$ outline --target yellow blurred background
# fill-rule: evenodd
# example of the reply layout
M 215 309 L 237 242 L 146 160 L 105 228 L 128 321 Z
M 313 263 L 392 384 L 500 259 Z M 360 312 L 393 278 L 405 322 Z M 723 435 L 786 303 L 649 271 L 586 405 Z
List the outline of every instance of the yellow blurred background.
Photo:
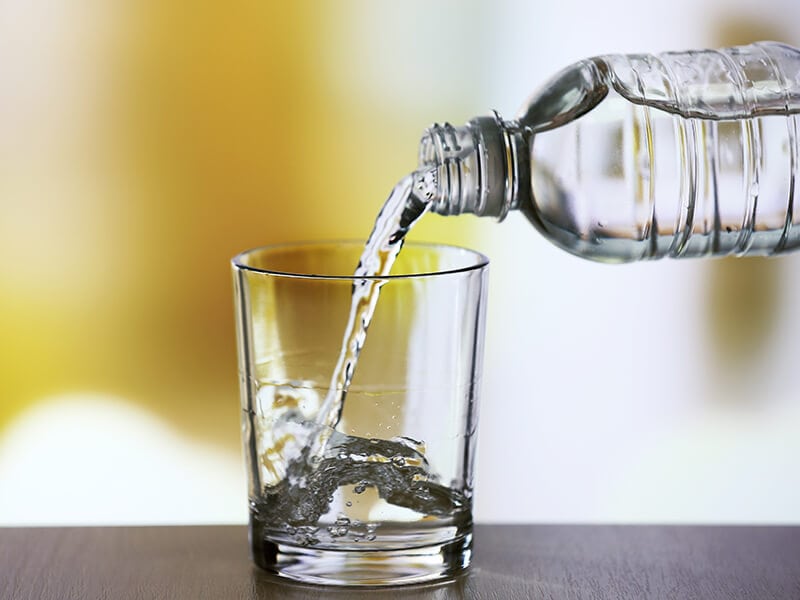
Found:
M 46 424 L 53 420 L 49 403 L 68 395 L 67 404 L 89 397 L 139 408 L 190 441 L 201 440 L 239 458 L 238 404 L 229 258 L 246 248 L 289 240 L 329 238 L 365 238 L 382 201 L 395 181 L 416 165 L 416 146 L 427 119 L 351 90 L 339 77 L 358 67 L 367 48 L 348 43 L 347 12 L 357 17 L 358 3 L 295 3 L 73 2 L 13 1 L 2 4 L 0 23 L 2 67 L 0 111 L 0 333 L 0 440 L 27 411 L 43 406 Z M 0 495 L 23 493 L 0 482 Z M 78 429 L 60 443 L 91 434 Z M 84 485 L 78 465 L 74 485 Z M 402 56 L 409 50 L 399 47 L 390 51 Z M 433 239 L 455 237 L 446 230 Z
M 419 135 L 430 122 L 446 119 L 458 123 L 497 106 L 509 118 L 530 91 L 556 69 L 583 56 L 605 52 L 652 51 L 746 42 L 766 36 L 800 44 L 800 18 L 791 2 L 735 2 L 630 3 L 619 0 L 583 11 L 578 1 L 533 8 L 522 2 L 366 2 L 175 2 L 7 0 L 0 5 L 0 475 L 0 523 L 244 521 L 245 509 L 229 259 L 243 249 L 278 241 L 364 237 L 392 184 L 415 166 Z M 703 341 L 723 348 L 708 360 L 729 375 L 741 367 L 726 352 L 761 343 L 770 327 L 785 267 L 744 262 L 700 268 L 714 285 L 701 293 L 710 313 Z M 430 218 L 412 237 L 476 246 L 504 261 L 490 294 L 497 307 L 516 294 L 519 280 L 537 281 L 511 247 L 535 235 L 525 226 Z M 625 503 L 533 503 L 509 511 L 495 484 L 477 514 L 487 519 L 620 519 Z M 527 319 L 522 311 L 497 311 L 492 315 L 486 361 L 503 381 L 514 381 L 505 351 L 521 344 L 498 332 L 523 331 L 530 346 L 551 347 L 562 335 Z M 743 313 L 763 319 L 741 340 L 728 334 Z M 670 512 L 668 503 L 642 515 L 668 520 L 714 513 Z M 570 259 L 547 254 L 553 278 L 574 268 Z M 487 435 L 501 435 L 503 416 L 489 406 Z M 747 507 L 729 519 L 758 519 Z M 530 419 L 550 419 L 538 403 Z M 634 448 L 606 455 L 609 465 Z M 756 295 L 742 301 L 737 285 Z M 487 483 L 495 466 L 483 466 Z M 798 482 L 787 482 L 791 498 Z M 603 32 L 596 23 L 615 23 Z

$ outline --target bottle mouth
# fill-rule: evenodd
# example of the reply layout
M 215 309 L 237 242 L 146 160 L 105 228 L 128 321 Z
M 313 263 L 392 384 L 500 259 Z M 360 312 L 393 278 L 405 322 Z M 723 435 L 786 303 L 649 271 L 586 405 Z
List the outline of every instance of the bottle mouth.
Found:
M 462 203 L 463 199 L 461 194 L 462 166 L 473 146 L 472 141 L 468 144 L 468 151 L 463 153 L 464 147 L 459 141 L 471 137 L 471 134 L 466 126 L 457 129 L 448 123 L 436 124 L 429 127 L 420 141 L 418 162 L 421 171 L 431 173 L 435 191 L 431 201 L 431 211 L 441 215 L 455 215 L 470 211 Z
M 436 169 L 437 192 L 431 203 L 431 211 L 443 215 L 454 215 L 470 213 L 480 216 L 493 216 L 503 220 L 514 201 L 510 184 L 513 180 L 515 158 L 511 156 L 513 149 L 506 126 L 498 114 L 475 118 L 463 126 L 455 127 L 448 123 L 435 124 L 427 129 L 421 140 L 419 148 L 419 165 L 422 170 Z
M 419 159 L 420 165 L 431 166 L 438 164 L 447 159 L 462 158 L 473 148 L 473 141 L 469 124 L 457 128 L 446 122 L 441 124 L 437 123 L 430 126 L 425 132 L 420 142 Z M 466 144 L 466 152 L 464 152 Z

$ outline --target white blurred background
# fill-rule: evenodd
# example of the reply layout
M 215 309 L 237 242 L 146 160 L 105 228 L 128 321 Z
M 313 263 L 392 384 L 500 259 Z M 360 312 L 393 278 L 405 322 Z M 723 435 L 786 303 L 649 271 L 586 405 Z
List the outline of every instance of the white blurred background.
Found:
M 800 46 L 800 15 L 795 0 L 542 2 L 384 1 L 296 2 L 278 8 L 236 2 L 211 8 L 166 2 L 5 0 L 0 10 L 0 524 L 240 523 L 246 520 L 245 482 L 239 447 L 238 399 L 228 258 L 243 248 L 293 239 L 364 237 L 392 184 L 415 166 L 417 142 L 424 128 L 433 121 L 461 122 L 495 108 L 509 119 L 536 87 L 566 64 L 594 54 L 713 47 L 771 38 Z M 800 523 L 800 384 L 793 369 L 800 352 L 800 255 L 773 260 L 676 261 L 612 267 L 586 263 L 549 246 L 519 214 L 499 223 L 428 217 L 410 237 L 473 246 L 493 259 L 477 471 L 477 521 Z

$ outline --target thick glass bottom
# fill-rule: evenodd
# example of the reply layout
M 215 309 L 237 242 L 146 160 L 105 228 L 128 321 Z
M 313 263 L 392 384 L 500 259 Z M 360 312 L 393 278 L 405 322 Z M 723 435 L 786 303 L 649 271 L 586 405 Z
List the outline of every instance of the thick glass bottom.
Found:
M 439 544 L 393 550 L 380 550 L 324 549 L 298 546 L 266 540 L 254 548 L 254 562 L 263 569 L 278 576 L 302 583 L 344 586 L 390 586 L 431 582 L 451 578 L 464 572 L 470 563 L 472 551 L 472 534 L 468 533 L 457 539 Z

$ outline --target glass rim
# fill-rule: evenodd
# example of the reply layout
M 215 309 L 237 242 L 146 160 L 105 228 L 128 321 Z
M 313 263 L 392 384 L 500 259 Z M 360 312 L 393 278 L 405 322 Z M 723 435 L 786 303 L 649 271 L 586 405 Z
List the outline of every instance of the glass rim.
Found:
M 362 276 L 307 273 L 302 273 L 255 267 L 244 263 L 244 258 L 258 252 L 305 247 L 320 247 L 328 245 L 340 245 L 364 247 L 365 240 L 345 239 L 332 239 L 328 240 L 320 240 L 289 242 L 270 244 L 249 249 L 236 254 L 231 260 L 232 267 L 237 270 L 279 277 L 315 280 L 338 280 L 342 281 L 365 280 L 402 280 L 444 276 L 482 270 L 487 268 L 490 263 L 489 258 L 481 252 L 461 246 L 450 244 L 410 241 L 404 243 L 404 247 L 423 248 L 421 249 L 457 251 L 471 255 L 475 258 L 474 264 L 456 268 L 415 273 Z

